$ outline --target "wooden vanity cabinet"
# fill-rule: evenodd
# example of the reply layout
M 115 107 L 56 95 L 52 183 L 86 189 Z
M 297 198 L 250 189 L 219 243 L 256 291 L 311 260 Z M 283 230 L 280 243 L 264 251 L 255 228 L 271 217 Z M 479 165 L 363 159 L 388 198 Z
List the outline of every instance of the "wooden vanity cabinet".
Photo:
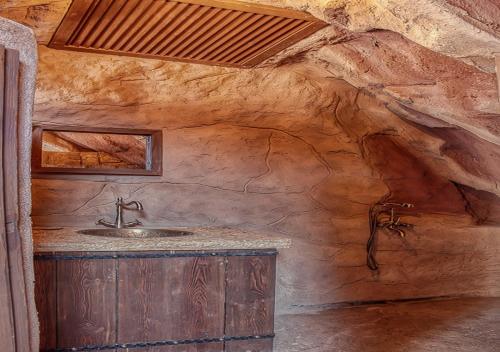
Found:
M 36 301 L 40 319 L 41 351 L 88 350 L 99 348 L 108 351 L 201 352 L 271 352 L 273 348 L 276 250 L 247 251 L 203 252 L 77 252 L 39 253 L 35 255 Z

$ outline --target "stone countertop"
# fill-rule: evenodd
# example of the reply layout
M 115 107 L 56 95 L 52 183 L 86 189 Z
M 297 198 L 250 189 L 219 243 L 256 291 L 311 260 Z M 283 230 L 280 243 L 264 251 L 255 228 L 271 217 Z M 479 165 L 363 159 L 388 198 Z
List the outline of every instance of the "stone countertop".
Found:
M 77 231 L 83 228 L 33 228 L 34 253 L 47 252 L 64 252 L 97 251 L 107 252 L 118 251 L 147 251 L 180 250 L 184 251 L 195 250 L 225 250 L 290 248 L 291 240 L 280 235 L 229 228 L 174 228 L 189 231 L 195 233 L 189 236 L 152 238 L 131 238 L 103 237 L 79 234 Z

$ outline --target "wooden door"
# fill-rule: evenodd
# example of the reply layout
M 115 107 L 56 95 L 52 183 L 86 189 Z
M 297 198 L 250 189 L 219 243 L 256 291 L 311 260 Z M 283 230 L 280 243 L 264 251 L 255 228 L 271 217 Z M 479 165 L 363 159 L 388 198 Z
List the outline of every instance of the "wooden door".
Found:
M 21 352 L 30 351 L 30 334 L 25 280 L 23 267 L 21 241 L 19 230 L 18 184 L 17 129 L 19 94 L 18 84 L 19 74 L 19 53 L 15 50 L 7 49 L 0 45 L 0 183 L 0 225 L 0 253 L 0 344 L 3 352 L 17 351 Z

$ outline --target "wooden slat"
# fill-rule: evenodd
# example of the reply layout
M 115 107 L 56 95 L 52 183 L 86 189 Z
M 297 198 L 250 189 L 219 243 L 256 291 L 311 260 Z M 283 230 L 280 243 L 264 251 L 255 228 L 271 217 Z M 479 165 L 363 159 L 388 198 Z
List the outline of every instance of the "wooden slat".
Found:
M 89 9 L 91 9 L 94 4 L 94 0 L 80 0 L 76 1 L 73 1 L 64 18 L 56 32 L 53 36 L 50 43 L 55 46 L 63 46 L 70 40 L 73 33 L 77 33 L 79 29 L 84 25 L 85 21 L 87 15 L 90 14 Z
M 240 15 L 240 13 L 229 10 L 223 10 L 220 17 L 215 18 L 215 20 L 208 24 L 206 27 L 207 30 L 204 30 L 202 35 L 200 36 L 193 42 L 187 47 L 182 50 L 177 56 L 182 57 L 192 57 L 191 53 L 199 49 L 218 32 L 223 29 L 226 25 L 230 23 Z
M 227 25 L 215 35 L 210 38 L 210 40 L 206 41 L 203 46 L 197 49 L 191 56 L 200 59 L 204 59 L 207 55 L 220 46 L 224 44 L 228 41 L 234 36 L 239 34 L 241 32 L 247 33 L 252 30 L 251 25 L 256 22 L 264 16 L 262 15 L 257 15 L 249 13 L 240 13 L 232 22 Z
M 98 5 L 94 9 L 93 15 L 91 15 L 85 25 L 72 42 L 73 45 L 82 46 L 88 46 L 87 41 L 93 40 L 91 39 L 97 32 L 96 31 L 110 9 L 112 8 L 113 0 L 98 0 Z
M 258 50 L 269 42 L 276 39 L 301 25 L 303 22 L 299 20 L 287 19 L 278 24 L 268 31 L 259 36 L 254 37 L 249 41 L 245 44 L 241 46 L 237 49 L 222 57 L 221 56 L 221 60 L 233 62 L 237 62 L 241 56 L 246 56 L 250 52 L 254 52 Z
M 231 47 L 254 31 L 265 22 L 272 19 L 272 16 L 267 16 L 255 14 L 251 14 L 251 17 L 242 24 L 237 24 L 238 27 L 237 30 L 233 30 L 225 36 L 224 40 L 220 40 L 217 44 L 202 52 L 201 52 L 199 56 L 204 59 L 211 59 Z
M 176 3 L 174 2 L 167 2 L 166 4 L 161 6 L 152 19 L 147 23 L 143 27 L 136 36 L 134 41 L 131 41 L 122 49 L 125 50 L 137 51 L 140 47 L 144 46 L 151 41 L 154 37 L 161 29 L 161 25 L 166 22 L 166 19 L 170 11 L 175 7 Z
M 125 2 L 124 4 L 117 12 L 114 16 L 104 32 L 102 30 L 99 34 L 96 41 L 92 45 L 92 47 L 101 48 L 110 48 L 110 42 L 114 42 L 119 36 L 119 32 L 122 31 L 125 22 L 129 17 L 135 10 L 141 2 L 140 0 L 120 0 Z
M 74 45 L 81 46 L 87 36 L 91 34 L 93 30 L 95 25 L 100 21 L 101 15 L 106 12 L 108 7 L 110 3 L 110 0 L 94 0 L 92 5 L 86 12 L 84 16 L 84 20 L 80 23 L 78 28 L 72 34 L 70 38 L 70 42 Z
M 226 267 L 226 314 L 225 318 L 226 322 L 225 333 L 226 336 L 247 336 L 272 334 L 274 330 L 274 304 L 275 282 L 275 270 L 276 256 L 257 256 L 255 257 L 228 257 Z
M 162 51 L 173 41 L 188 28 L 194 21 L 198 17 L 194 15 L 199 10 L 199 6 L 195 5 L 191 5 L 186 9 L 181 18 L 180 16 L 177 24 L 176 22 L 176 26 L 172 26 L 172 31 L 169 31 L 168 35 L 164 39 L 164 40 L 151 52 L 160 56 Z
M 225 352 L 273 352 L 273 339 L 260 339 L 258 340 L 236 341 L 230 341 L 225 343 Z
M 110 49 L 117 50 L 123 50 L 122 48 L 131 40 L 133 40 L 134 36 L 139 32 L 141 28 L 147 24 L 161 5 L 161 3 L 157 1 L 148 0 L 144 1 L 144 7 L 142 11 L 131 17 L 132 21 L 127 28 L 127 29 L 113 45 Z
M 121 42 L 122 38 L 128 34 L 130 29 L 142 14 L 148 9 L 151 4 L 151 0 L 130 0 L 132 6 L 130 12 L 122 11 L 119 13 L 123 13 L 124 18 L 116 18 L 122 21 L 119 26 L 115 29 L 113 33 L 106 41 L 105 45 L 102 46 L 102 49 L 115 50 L 116 46 Z M 129 8 L 125 9 L 123 10 L 128 10 Z
M 223 258 L 217 257 L 204 257 L 200 258 L 138 259 L 119 260 L 118 270 L 119 286 L 118 339 L 119 343 L 151 341 L 169 339 L 178 339 L 212 337 L 219 337 L 223 335 L 224 310 L 224 267 Z
M 111 26 L 114 22 L 115 19 L 123 9 L 127 1 L 125 0 L 115 0 L 111 1 L 107 10 L 104 15 L 101 16 L 99 23 L 97 23 L 94 29 L 86 39 L 82 45 L 89 47 L 94 45 L 103 37 L 112 30 Z
M 5 223 L 5 216 L 3 211 L 0 211 L 0 237 L 0 326 L 0 340 L 2 347 L 9 351 L 15 351 L 15 333 L 12 308 L 12 304 L 8 255 L 6 232 Z M 3 164 L 2 147 L 3 141 L 4 100 L 5 90 L 5 48 L 0 45 L 0 168 Z M 3 196 L 3 177 L 0 177 L 0 206 L 3 210 L 4 197 Z
M 223 37 L 224 31 L 225 29 L 244 15 L 244 13 L 232 11 L 226 18 L 220 22 L 214 25 L 204 36 L 200 38 L 198 45 L 193 46 L 193 50 L 180 55 L 198 59 L 197 56 L 204 50 L 215 42 Z
M 50 260 L 34 260 L 35 282 L 35 298 L 39 321 L 40 331 L 40 350 L 46 350 L 55 349 L 57 346 L 56 336 L 57 338 L 56 311 L 56 284 L 57 280 L 56 271 L 56 261 Z
M 289 36 L 282 39 L 271 47 L 265 48 L 261 51 L 259 53 L 255 53 L 253 57 L 247 57 L 239 63 L 244 67 L 252 67 L 280 52 L 282 50 L 289 46 L 289 41 L 295 42 L 316 32 L 320 29 L 325 27 L 324 23 L 317 23 L 310 23 L 305 26 L 303 30 L 293 33 Z
M 266 23 L 262 26 L 254 31 L 250 34 L 227 50 L 220 54 L 215 57 L 214 60 L 217 61 L 231 62 L 230 58 L 247 49 L 252 47 L 253 45 L 264 37 L 268 35 L 269 31 L 276 31 L 282 28 L 295 20 L 291 19 L 285 19 L 277 17 L 273 17 L 270 21 Z
M 193 26 L 188 33 L 190 37 L 183 37 L 181 42 L 179 39 L 178 42 L 173 44 L 173 49 L 165 54 L 172 57 L 178 56 L 184 49 L 189 50 L 193 47 L 197 40 L 208 31 L 210 28 L 209 22 L 211 24 L 219 22 L 224 16 L 230 13 L 228 10 L 210 8 L 208 14 L 202 19 L 195 24 Z
M 172 50 L 177 44 L 183 38 L 187 39 L 189 37 L 185 34 L 193 33 L 192 30 L 201 19 L 210 11 L 211 7 L 204 7 L 190 6 L 196 10 L 193 14 L 189 15 L 188 19 L 175 31 L 172 34 L 159 51 L 159 55 L 165 55 L 165 53 Z
M 275 46 L 279 45 L 281 51 L 285 45 L 291 45 L 327 24 L 308 14 L 297 11 L 228 0 L 179 0 L 175 1 L 159 0 L 130 0 L 125 6 L 121 0 L 117 2 L 109 0 L 75 0 L 68 13 L 50 44 L 53 48 L 152 58 L 226 66 L 245 67 L 255 64 L 257 59 L 267 58 L 269 53 L 276 53 Z M 75 23 L 75 18 L 80 18 L 80 23 Z
M 145 43 L 147 45 L 140 48 L 140 53 L 146 53 L 151 54 L 163 41 L 168 34 L 172 32 L 179 21 L 183 21 L 181 16 L 188 7 L 190 5 L 184 4 L 178 4 L 170 11 L 162 24 L 159 29 L 154 36 L 149 42 Z
M 81 260 L 61 261 L 57 262 L 57 331 L 59 348 L 84 346 L 89 345 L 102 345 L 115 343 L 116 337 L 116 291 L 115 260 L 99 260 L 83 259 Z
M 19 81 L 18 83 L 20 66 L 19 57 L 19 51 L 7 49 L 5 57 L 5 87 L 3 133 L 3 154 L 4 204 L 5 220 L 11 283 L 14 322 L 16 334 L 16 348 L 20 351 L 30 351 L 29 343 L 31 339 L 27 302 L 25 277 L 24 273 L 22 245 L 19 230 L 18 170 L 18 129 Z

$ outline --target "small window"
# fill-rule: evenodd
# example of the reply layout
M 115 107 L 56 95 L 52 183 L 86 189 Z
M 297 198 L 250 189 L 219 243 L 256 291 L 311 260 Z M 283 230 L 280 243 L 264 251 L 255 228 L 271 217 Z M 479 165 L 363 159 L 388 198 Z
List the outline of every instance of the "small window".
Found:
M 96 174 L 139 175 L 161 175 L 162 130 L 144 130 L 103 128 L 34 126 L 33 132 L 32 167 L 34 173 Z

